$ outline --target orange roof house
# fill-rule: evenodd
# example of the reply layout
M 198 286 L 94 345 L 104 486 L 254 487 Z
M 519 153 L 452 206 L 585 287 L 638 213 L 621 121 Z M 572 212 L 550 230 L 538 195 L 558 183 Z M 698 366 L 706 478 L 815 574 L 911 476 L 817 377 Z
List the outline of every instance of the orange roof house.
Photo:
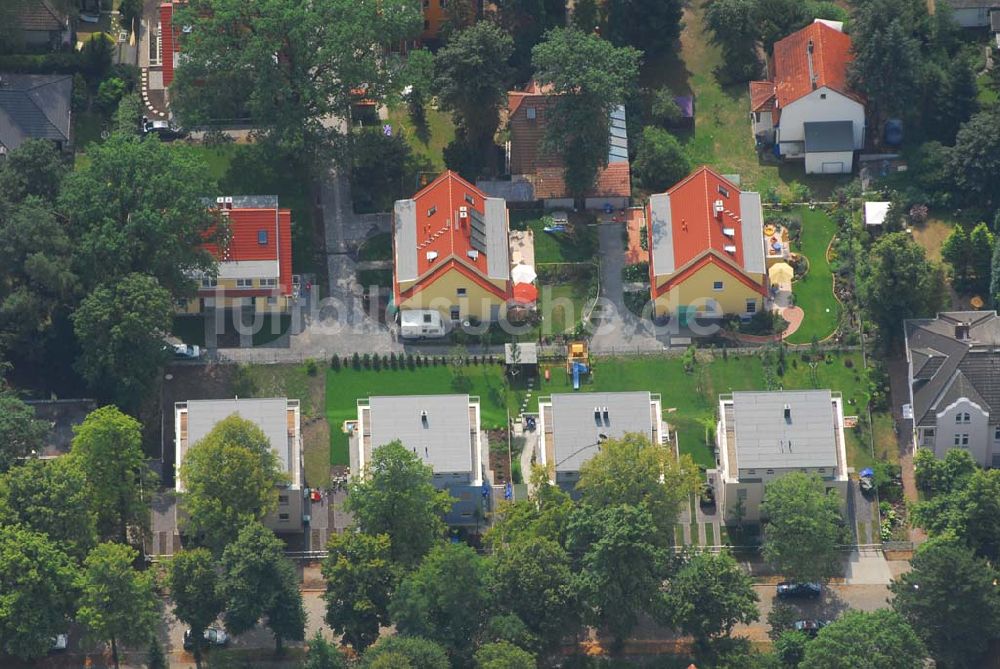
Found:
M 647 206 L 647 229 L 650 260 L 651 295 L 658 315 L 687 311 L 705 311 L 712 307 L 724 313 L 744 315 L 755 313 L 761 308 L 766 294 L 764 243 L 762 225 L 762 212 L 759 193 L 741 191 L 734 183 L 707 167 L 701 167 L 665 193 L 652 195 Z
M 510 134 L 510 174 L 522 176 L 534 186 L 534 199 L 562 199 L 568 197 L 564 178 L 565 168 L 560 157 L 546 151 L 542 145 L 551 109 L 555 102 L 556 95 L 550 86 L 542 86 L 533 81 L 522 91 L 508 92 L 508 126 Z M 624 106 L 613 111 L 609 120 L 610 147 L 607 166 L 599 171 L 593 187 L 586 198 L 614 200 L 619 207 L 631 196 L 631 185 L 627 146 L 627 132 Z
M 771 67 L 772 75 L 769 80 L 749 82 L 754 135 L 760 142 L 777 144 L 780 156 L 806 159 L 806 172 L 850 172 L 854 151 L 863 148 L 865 131 L 865 98 L 848 85 L 848 68 L 852 58 L 850 37 L 828 23 L 817 21 L 775 43 Z M 838 170 L 834 163 L 844 163 Z M 818 154 L 810 160 L 810 153 Z
M 263 310 L 269 307 L 286 310 L 293 292 L 291 228 L 291 211 L 280 207 L 276 196 L 233 196 L 217 198 L 212 210 L 226 222 L 225 240 L 207 243 L 203 246 L 218 262 L 218 273 L 216 278 L 200 277 L 201 284 L 197 294 L 200 300 L 212 300 L 211 306 L 221 307 L 240 306 L 250 297 L 257 308 Z M 204 305 L 199 301 L 198 305 L 188 304 L 186 311 L 197 312 Z
M 401 309 L 436 309 L 455 320 L 471 316 L 483 320 L 495 320 L 505 309 L 512 296 L 509 255 L 509 228 L 506 204 L 503 199 L 490 197 L 452 171 L 446 171 L 412 197 L 395 203 L 393 219 L 394 273 L 394 304 Z

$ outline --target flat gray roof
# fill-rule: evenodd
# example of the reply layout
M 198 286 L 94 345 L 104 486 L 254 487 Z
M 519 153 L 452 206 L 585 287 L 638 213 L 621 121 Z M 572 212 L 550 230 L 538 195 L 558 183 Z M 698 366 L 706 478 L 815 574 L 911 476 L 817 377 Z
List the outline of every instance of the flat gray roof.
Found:
M 472 472 L 473 463 L 471 434 L 473 427 L 470 417 L 470 399 L 468 395 L 440 395 L 380 396 L 369 398 L 371 443 L 373 449 L 397 440 L 417 455 L 436 472 L 447 473 L 471 473 L 475 476 L 479 472 Z M 422 422 L 422 411 L 427 413 L 427 425 Z
M 507 280 L 510 276 L 509 247 L 509 242 L 507 230 L 507 213 L 506 202 L 499 198 L 487 197 L 484 204 L 486 231 L 486 241 L 487 273 L 490 278 Z
M 804 391 L 750 392 L 733 392 L 735 442 L 738 469 L 758 468 L 837 467 L 837 448 L 832 394 L 830 390 L 810 390 Z M 786 404 L 790 409 L 790 418 L 786 420 L 784 410 Z
M 551 395 L 552 436 L 556 471 L 578 471 L 582 464 L 598 453 L 598 443 L 605 438 L 620 438 L 627 433 L 641 433 L 652 439 L 653 429 L 650 393 L 645 391 L 607 393 L 583 392 Z M 608 411 L 608 421 L 604 422 L 603 413 L 605 406 Z M 595 417 L 595 408 L 601 411 L 600 422 Z
M 394 227 L 395 272 L 398 281 L 409 281 L 417 279 L 416 203 L 413 199 L 395 201 L 393 221 Z
M 766 272 L 765 263 L 762 212 L 759 192 L 740 192 L 739 196 L 742 225 L 742 232 L 744 267 L 747 272 L 762 273 Z
M 670 198 L 667 193 L 650 194 L 650 220 L 648 224 L 651 235 L 651 246 L 650 255 L 656 274 L 670 274 L 674 272 L 674 255 L 672 231 Z
M 285 398 L 241 398 L 237 399 L 202 400 L 191 400 L 187 402 L 188 419 L 187 426 L 189 447 L 206 436 L 219 422 L 234 414 L 253 422 L 264 432 L 279 459 L 283 472 L 291 473 L 292 456 L 288 436 L 287 412 L 288 404 Z
M 804 122 L 804 130 L 805 148 L 806 152 L 841 152 L 854 150 L 854 142 L 853 121 L 824 121 L 822 122 Z

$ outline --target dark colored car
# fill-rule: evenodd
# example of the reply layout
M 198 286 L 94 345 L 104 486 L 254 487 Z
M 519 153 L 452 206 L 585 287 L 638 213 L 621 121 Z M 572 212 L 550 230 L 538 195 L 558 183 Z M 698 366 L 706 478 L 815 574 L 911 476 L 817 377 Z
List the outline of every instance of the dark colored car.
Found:
M 811 582 L 804 583 L 782 582 L 777 584 L 777 595 L 781 598 L 814 598 L 819 597 L 822 593 L 822 584 Z
M 217 628 L 208 628 L 204 630 L 202 647 L 224 647 L 228 645 L 229 641 L 228 635 L 224 630 Z M 189 628 L 184 631 L 183 640 L 183 648 L 188 651 L 194 650 L 194 640 L 192 637 L 192 630 Z
M 716 502 L 714 492 L 714 488 L 710 485 L 706 484 L 702 486 L 699 496 L 699 502 L 702 507 L 709 507 L 714 506 Z
M 794 623 L 794 629 L 804 633 L 814 638 L 818 634 L 820 630 L 828 624 L 828 621 L 824 620 L 799 620 Z

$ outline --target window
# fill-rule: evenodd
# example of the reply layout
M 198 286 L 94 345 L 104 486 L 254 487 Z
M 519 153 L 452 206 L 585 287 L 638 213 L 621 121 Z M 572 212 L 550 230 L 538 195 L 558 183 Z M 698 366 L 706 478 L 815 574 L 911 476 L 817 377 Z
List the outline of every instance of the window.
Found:
M 217 286 L 217 279 L 213 277 L 205 277 L 201 279 L 201 286 L 204 288 L 213 288 Z
M 268 230 L 258 230 L 258 244 L 264 246 L 268 245 Z
M 757 305 L 756 300 L 748 299 L 746 302 L 746 313 L 753 314 L 757 312 Z
M 425 324 L 429 324 L 432 322 L 432 318 L 431 314 L 427 313 L 428 314 L 423 314 L 423 323 Z
M 934 437 L 935 435 L 935 430 L 932 428 L 928 428 L 924 430 L 924 436 L 927 437 Z
M 756 473 L 755 469 L 748 469 L 746 474 L 753 475 Z
M 245 279 L 236 279 L 236 286 L 239 288 L 249 288 L 253 287 L 253 279 L 247 278 Z
M 731 195 L 730 194 L 727 188 L 725 188 L 722 184 L 718 185 L 718 193 L 722 195 L 723 197 L 727 198 Z
M 291 516 L 287 513 L 283 513 L 279 514 L 279 520 L 282 521 L 289 521 L 290 517 Z
M 724 286 L 724 285 L 723 281 L 714 281 L 713 284 L 713 290 L 716 291 L 722 291 Z
M 460 311 L 458 307 L 452 307 L 450 311 L 450 316 L 451 320 L 455 321 L 459 320 L 460 316 Z
M 436 212 L 436 206 L 433 206 L 427 210 L 427 217 L 432 217 Z
M 279 495 L 278 499 L 279 505 L 287 505 L 289 502 L 289 496 L 287 495 Z
M 537 116 L 536 108 L 532 107 L 526 107 L 526 116 L 528 120 L 535 120 Z
M 961 445 L 964 446 L 968 446 L 969 444 L 969 435 L 968 433 L 964 433 L 962 434 L 962 438 Z
M 817 472 L 822 474 L 823 473 L 827 472 L 826 471 L 825 467 L 822 467 L 818 468 Z
M 457 288 L 457 295 L 460 297 L 465 297 L 467 293 L 467 289 L 465 288 Z
M 827 94 L 825 93 L 821 93 L 820 95 L 820 99 L 824 100 L 827 98 Z
M 473 196 L 467 193 L 466 193 L 464 197 L 465 201 L 470 205 L 474 205 L 475 204 L 475 200 Z
M 994 433 L 994 440 L 996 440 L 1000 441 L 1000 427 L 996 427 Z
M 260 285 L 266 287 L 276 287 L 277 283 L 277 278 L 262 278 L 258 281 L 260 281 Z
M 956 424 L 967 424 L 971 422 L 971 418 L 969 413 L 958 413 L 955 417 Z
M 162 26 L 158 21 L 155 30 L 151 30 L 149 33 L 149 66 L 158 66 L 161 64 L 160 49 L 161 36 L 162 32 Z
M 270 305 L 276 305 L 277 303 L 277 297 L 273 296 L 269 296 L 268 298 L 267 296 L 267 304 Z
M 960 441 L 961 435 L 957 433 L 955 434 L 954 435 L 954 443 L 955 447 L 960 445 Z
M 755 122 L 758 123 L 760 122 L 760 116 L 761 116 L 759 112 L 755 112 L 754 111 L 753 116 Z

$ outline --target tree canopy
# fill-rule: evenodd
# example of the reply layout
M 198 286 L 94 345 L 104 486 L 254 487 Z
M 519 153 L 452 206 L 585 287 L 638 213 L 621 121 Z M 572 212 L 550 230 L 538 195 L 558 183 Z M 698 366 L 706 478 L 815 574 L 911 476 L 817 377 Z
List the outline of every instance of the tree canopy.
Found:
M 74 609 L 77 592 L 76 584 L 77 572 L 72 559 L 63 552 L 54 540 L 39 532 L 20 526 L 0 523 L 0 648 L 5 653 L 27 660 L 42 657 L 50 650 L 54 635 L 65 633 Z
M 397 571 L 392 561 L 389 537 L 385 534 L 374 536 L 359 532 L 349 531 L 344 533 L 331 535 L 327 548 L 328 556 L 323 560 L 322 570 L 326 585 L 324 597 L 327 607 L 325 621 L 335 633 L 343 636 L 343 643 L 349 643 L 359 654 L 378 639 L 379 628 L 390 624 L 388 607 L 397 581 Z
M 970 204 L 994 208 L 1000 205 L 1000 181 L 995 177 L 1000 171 L 1000 108 L 990 108 L 976 114 L 958 130 L 954 147 L 950 153 L 951 158 L 950 165 L 956 185 L 965 201 Z
M 419 637 L 401 635 L 385 636 L 366 650 L 361 659 L 360 666 L 364 669 L 451 669 L 451 663 L 444 648 L 431 640 Z
M 768 519 L 764 529 L 763 556 L 781 573 L 795 580 L 818 581 L 834 575 L 839 567 L 838 545 L 842 537 L 839 496 L 835 493 L 827 493 L 819 476 L 792 472 L 784 475 L 767 484 L 761 508 L 762 515 Z
M 477 669 L 536 669 L 537 663 L 532 654 L 508 642 L 484 644 L 475 654 L 475 665 Z
M 611 111 L 623 103 L 636 84 L 641 53 L 632 47 L 617 47 L 593 34 L 587 34 L 572 28 L 557 28 L 547 33 L 545 41 L 534 47 L 532 54 L 536 80 L 542 85 L 551 85 L 556 98 L 550 110 L 544 141 L 546 149 L 562 157 L 566 169 L 565 180 L 569 194 L 579 198 L 593 186 L 598 170 L 606 166 L 610 139 L 609 128 Z
M 757 596 L 753 588 L 752 579 L 728 553 L 715 554 L 700 552 L 694 554 L 669 580 L 664 593 L 666 614 L 677 628 L 703 643 L 720 636 L 728 636 L 737 623 L 748 624 L 758 619 Z
M 90 507 L 95 515 L 98 535 L 101 539 L 137 540 L 143 535 L 149 523 L 148 499 L 144 495 L 142 481 L 150 475 L 141 446 L 142 440 L 141 427 L 137 421 L 112 406 L 104 406 L 90 413 L 81 425 L 75 428 L 70 456 L 79 466 L 86 480 Z
M 175 23 L 191 27 L 180 38 L 184 56 L 171 89 L 173 107 L 186 124 L 193 125 L 217 119 L 232 119 L 248 115 L 270 140 L 317 161 L 334 140 L 337 126 L 328 119 L 345 114 L 358 90 L 368 99 L 382 101 L 393 89 L 400 64 L 398 58 L 386 53 L 385 47 L 414 37 L 421 27 L 419 4 L 409 0 L 263 0 L 250 4 L 241 0 L 193 0 L 178 10 Z
M 194 653 L 196 662 L 200 667 L 202 632 L 214 623 L 223 610 L 225 604 L 215 559 L 209 550 L 202 548 L 185 549 L 176 554 L 169 563 L 167 575 L 171 598 L 174 604 L 174 615 L 190 627 L 195 645 Z
M 278 503 L 278 485 L 287 482 L 272 445 L 262 430 L 253 422 L 234 414 L 217 423 L 205 437 L 189 447 L 180 466 L 180 478 L 184 488 L 181 504 L 187 515 L 183 530 L 218 554 L 234 539 L 244 523 L 261 519 L 276 508 Z
M 642 50 L 650 57 L 672 51 L 680 34 L 683 5 L 682 0 L 608 0 L 605 5 L 607 29 L 604 35 L 617 46 L 630 46 Z
M 675 137 L 665 130 L 652 126 L 646 126 L 643 130 L 632 169 L 635 176 L 642 187 L 651 192 L 663 192 L 684 178 L 690 171 L 691 165 L 683 148 Z
M 37 419 L 33 408 L 26 404 L 14 394 L 4 390 L 0 384 L 0 473 L 6 472 L 21 459 L 32 455 L 32 451 L 41 452 L 50 428 L 45 422 Z
M 85 627 L 88 639 L 110 642 L 115 668 L 119 666 L 118 644 L 133 646 L 145 644 L 151 639 L 160 614 L 159 601 L 154 590 L 153 572 L 138 572 L 132 566 L 138 556 L 137 551 L 125 545 L 113 543 L 103 543 L 94 548 L 84 561 L 84 569 L 81 579 L 81 593 L 76 619 Z
M 889 609 L 880 609 L 873 612 L 849 611 L 822 629 L 816 639 L 808 643 L 799 669 L 922 669 L 926 654 L 923 645 L 914 631 L 902 616 Z
M 446 492 L 437 490 L 432 483 L 432 470 L 397 441 L 374 449 L 372 459 L 363 475 L 352 480 L 345 507 L 353 514 L 356 523 L 361 530 L 370 535 L 386 534 L 390 538 L 393 561 L 411 568 L 443 537 L 445 528 L 442 516 L 451 506 L 451 498 Z
M 994 584 L 997 572 L 983 560 L 975 557 L 969 549 L 943 540 L 931 540 L 920 547 L 911 562 L 912 570 L 896 578 L 890 586 L 892 608 L 904 617 L 924 643 L 934 659 L 944 667 L 973 667 L 1000 630 L 1000 597 Z

